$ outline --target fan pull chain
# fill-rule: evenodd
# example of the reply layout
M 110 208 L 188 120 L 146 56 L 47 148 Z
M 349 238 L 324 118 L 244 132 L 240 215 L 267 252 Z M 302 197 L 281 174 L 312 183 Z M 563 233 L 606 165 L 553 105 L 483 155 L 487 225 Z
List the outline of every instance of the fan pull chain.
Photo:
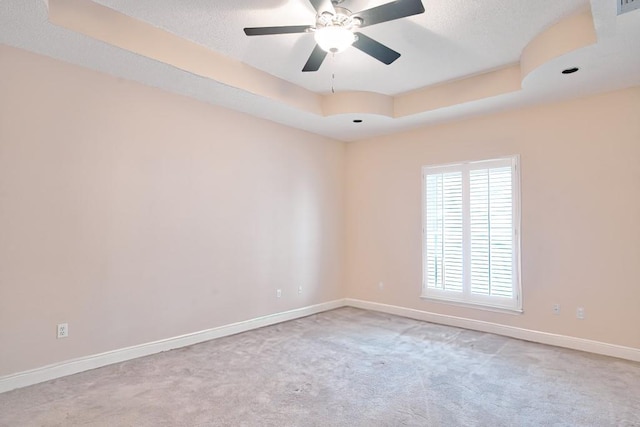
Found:
M 335 94 L 335 90 L 334 86 L 335 82 L 335 73 L 336 72 L 332 71 L 331 86 L 331 90 L 332 94 Z M 335 54 L 334 52 L 331 56 L 331 67 L 333 71 L 336 68 L 334 67 L 335 61 Z

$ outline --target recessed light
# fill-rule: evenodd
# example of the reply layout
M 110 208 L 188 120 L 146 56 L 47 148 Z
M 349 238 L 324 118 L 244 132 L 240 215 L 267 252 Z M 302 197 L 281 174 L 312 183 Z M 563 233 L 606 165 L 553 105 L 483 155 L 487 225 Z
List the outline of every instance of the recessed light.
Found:
M 572 67 L 574 68 L 569 68 L 562 71 L 562 74 L 572 74 L 578 71 L 580 69 L 576 67 Z
M 354 118 L 353 123 L 361 123 L 364 121 L 361 119 L 355 119 Z

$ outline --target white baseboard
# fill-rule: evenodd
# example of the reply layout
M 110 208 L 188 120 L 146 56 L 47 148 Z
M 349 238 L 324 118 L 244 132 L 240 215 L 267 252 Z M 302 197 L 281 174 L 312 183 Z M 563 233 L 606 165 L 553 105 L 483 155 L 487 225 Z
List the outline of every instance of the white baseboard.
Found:
M 640 349 L 611 344 L 585 339 L 515 327 L 482 321 L 422 311 L 414 309 L 348 298 L 344 300 L 346 306 L 381 312 L 424 321 L 496 334 L 539 343 L 599 354 L 640 362 Z
M 112 364 L 191 345 L 287 321 L 345 306 L 344 300 L 341 299 L 256 318 L 180 336 L 79 358 L 58 363 L 6 376 L 0 378 L 0 393 L 89 370 Z
M 346 298 L 291 310 L 184 335 L 62 362 L 6 376 L 0 378 L 0 393 L 105 366 L 203 342 L 283 322 L 346 306 L 381 312 L 424 321 L 496 334 L 539 343 L 578 350 L 640 362 L 640 349 L 611 344 L 579 338 L 531 330 L 493 323 L 428 312 L 402 307 L 355 299 Z

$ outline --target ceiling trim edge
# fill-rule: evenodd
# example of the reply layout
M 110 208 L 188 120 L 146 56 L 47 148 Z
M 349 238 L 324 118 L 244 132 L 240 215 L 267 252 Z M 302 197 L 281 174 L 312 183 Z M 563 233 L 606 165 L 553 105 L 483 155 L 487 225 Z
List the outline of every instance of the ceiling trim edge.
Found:
M 535 70 L 554 59 L 568 53 L 597 43 L 597 35 L 591 9 L 582 13 L 567 18 L 557 23 L 544 31 L 534 38 L 524 49 L 520 60 L 522 71 L 522 84 L 524 85 L 527 78 Z
M 521 90 L 526 80 L 537 69 L 554 58 L 597 42 L 597 38 L 591 10 L 564 19 L 536 36 L 524 49 L 519 63 L 477 75 L 414 90 L 400 95 L 392 96 L 371 92 L 359 92 L 353 91 L 324 95 L 315 93 L 161 29 L 90 0 L 48 0 L 49 19 L 51 23 L 143 56 L 159 61 L 196 75 L 266 98 L 277 101 L 302 111 L 321 116 L 330 116 L 350 114 L 371 114 L 395 118 L 404 117 L 437 110 L 514 92 Z

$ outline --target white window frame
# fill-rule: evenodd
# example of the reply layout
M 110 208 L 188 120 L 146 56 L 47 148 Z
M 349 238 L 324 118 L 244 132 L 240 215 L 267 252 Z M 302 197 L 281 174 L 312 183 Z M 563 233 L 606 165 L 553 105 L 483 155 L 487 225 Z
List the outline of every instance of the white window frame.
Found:
M 491 310 L 522 313 L 522 297 L 520 263 L 521 249 L 520 238 L 521 216 L 520 189 L 520 167 L 519 154 L 498 158 L 476 161 L 470 161 L 441 165 L 427 165 L 422 167 L 422 274 L 423 278 L 421 298 L 436 301 Z M 469 171 L 476 169 L 482 169 L 507 166 L 511 165 L 512 179 L 512 210 L 513 244 L 512 264 L 513 274 L 513 298 L 508 298 L 484 295 L 472 294 L 470 288 L 470 282 L 468 278 L 470 273 L 469 210 L 470 191 L 469 186 Z M 463 242 L 463 289 L 462 293 L 430 288 L 427 287 L 426 266 L 427 243 L 426 208 L 426 190 L 427 175 L 449 172 L 463 172 L 462 190 L 463 216 L 464 225 Z

